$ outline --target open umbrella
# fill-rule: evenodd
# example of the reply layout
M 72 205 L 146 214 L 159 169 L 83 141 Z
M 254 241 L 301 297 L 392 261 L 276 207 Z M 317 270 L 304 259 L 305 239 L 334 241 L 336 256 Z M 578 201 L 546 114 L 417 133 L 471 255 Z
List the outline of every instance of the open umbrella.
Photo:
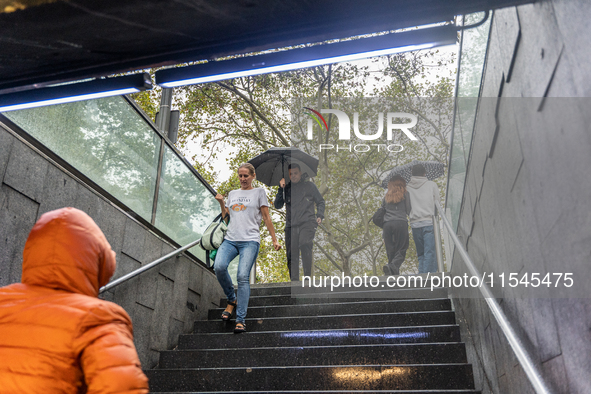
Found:
M 444 164 L 436 161 L 423 161 L 415 160 L 411 162 L 401 166 L 393 168 L 383 181 L 382 186 L 383 188 L 387 188 L 389 182 L 394 176 L 398 175 L 402 176 L 408 183 L 410 181 L 412 174 L 412 167 L 418 164 L 424 165 L 426 172 L 426 176 L 429 180 L 433 180 L 443 175 L 444 174 L 445 166 Z
M 291 147 L 273 147 L 248 161 L 255 167 L 256 173 L 256 179 L 269 186 L 278 186 L 281 179 L 289 180 L 288 168 L 289 164 L 295 163 L 299 165 L 302 172 L 310 177 L 317 176 L 318 159 L 308 154 L 297 148 Z

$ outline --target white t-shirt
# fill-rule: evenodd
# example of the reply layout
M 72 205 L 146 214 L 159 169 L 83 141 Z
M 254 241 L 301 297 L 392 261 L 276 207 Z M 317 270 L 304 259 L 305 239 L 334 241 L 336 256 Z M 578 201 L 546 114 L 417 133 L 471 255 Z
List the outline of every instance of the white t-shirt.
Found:
M 260 231 L 259 231 L 262 215 L 260 208 L 269 205 L 264 188 L 254 188 L 249 190 L 244 190 L 240 189 L 231 191 L 230 192 L 225 206 L 229 209 L 230 217 L 230 222 L 224 239 L 232 241 L 254 241 L 260 243 Z

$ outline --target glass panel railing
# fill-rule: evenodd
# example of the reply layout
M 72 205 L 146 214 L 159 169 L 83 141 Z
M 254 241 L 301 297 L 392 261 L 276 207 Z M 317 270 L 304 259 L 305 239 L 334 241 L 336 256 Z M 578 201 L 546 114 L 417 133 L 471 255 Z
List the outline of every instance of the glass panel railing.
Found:
M 448 217 L 456 229 L 457 227 L 464 189 L 465 178 L 473 132 L 475 111 L 478 103 L 477 98 L 458 98 L 456 101 L 454 131 L 448 181 L 446 212 L 448 211 Z
M 458 75 L 458 86 L 457 97 L 478 97 L 480 88 L 490 29 L 491 18 L 489 17 L 487 21 L 478 27 L 466 29 L 462 31 L 462 47 L 460 55 L 460 71 Z M 465 15 L 463 25 L 467 26 L 478 23 L 485 15 L 484 11 L 476 13 Z
M 486 54 L 490 29 L 490 19 L 478 27 L 462 30 L 461 47 L 456 98 L 456 103 L 450 162 L 446 198 L 446 215 L 450 220 L 454 228 L 457 229 L 464 188 L 468 160 L 474 127 L 474 123 L 478 102 L 479 93 Z M 482 20 L 484 13 L 480 12 L 464 16 L 464 26 L 474 24 Z
M 210 223 L 220 212 L 219 204 L 212 193 L 195 175 L 187 166 L 185 162 L 169 147 L 165 146 L 157 206 L 155 226 L 164 232 L 181 245 L 185 245 L 199 238 Z M 194 247 L 188 250 L 201 260 L 205 262 L 205 253 L 200 247 Z
M 58 155 L 106 191 L 115 197 L 147 221 L 151 221 L 161 138 L 150 126 L 129 104 L 122 96 L 106 98 L 2 113 L 9 119 Z

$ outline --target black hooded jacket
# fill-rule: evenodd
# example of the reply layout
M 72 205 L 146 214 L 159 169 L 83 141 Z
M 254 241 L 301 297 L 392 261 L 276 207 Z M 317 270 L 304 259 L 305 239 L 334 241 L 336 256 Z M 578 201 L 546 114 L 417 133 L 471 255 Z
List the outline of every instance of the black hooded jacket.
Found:
M 285 188 L 285 201 L 284 198 L 284 192 L 283 188 L 279 187 L 274 203 L 274 208 L 281 209 L 286 203 L 286 227 L 294 227 L 309 222 L 315 222 L 317 217 L 324 218 L 325 202 L 318 189 L 315 184 L 309 181 L 301 181 L 294 184 L 290 181 Z M 317 214 L 314 213 L 314 203 L 317 207 Z

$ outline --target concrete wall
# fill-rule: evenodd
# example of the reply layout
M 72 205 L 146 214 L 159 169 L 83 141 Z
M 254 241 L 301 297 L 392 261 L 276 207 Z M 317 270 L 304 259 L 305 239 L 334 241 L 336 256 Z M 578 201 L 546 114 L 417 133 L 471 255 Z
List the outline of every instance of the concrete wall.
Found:
M 545 297 L 526 289 L 496 288 L 500 303 L 549 384 L 555 393 L 591 393 L 591 304 L 588 291 L 583 291 L 591 278 L 591 143 L 591 63 L 591 22 L 591 3 L 586 0 L 553 0 L 495 11 L 482 86 L 482 99 L 478 112 L 458 233 L 481 272 L 509 273 L 542 272 L 572 272 L 579 292 L 562 289 Z M 472 292 L 465 290 L 456 293 L 455 303 L 468 345 L 470 362 L 474 363 L 476 379 L 483 393 L 529 393 L 533 392 L 523 371 L 485 303 Z M 454 274 L 462 274 L 467 270 L 456 252 L 453 265 Z
M 113 249 L 117 254 L 117 269 L 113 279 L 124 275 L 174 250 L 173 246 L 159 237 L 71 175 L 0 125 L 0 286 L 20 281 L 23 249 L 28 233 L 40 215 L 48 211 L 67 206 L 75 207 L 88 213 L 104 232 Z M 222 293 L 214 274 L 186 256 L 179 256 L 108 292 L 104 298 L 121 305 L 130 315 L 134 324 L 135 343 L 144 368 L 152 368 L 158 361 L 158 351 L 173 348 L 177 343 L 179 334 L 191 332 L 194 320 L 206 319 L 208 309 L 218 305 Z

